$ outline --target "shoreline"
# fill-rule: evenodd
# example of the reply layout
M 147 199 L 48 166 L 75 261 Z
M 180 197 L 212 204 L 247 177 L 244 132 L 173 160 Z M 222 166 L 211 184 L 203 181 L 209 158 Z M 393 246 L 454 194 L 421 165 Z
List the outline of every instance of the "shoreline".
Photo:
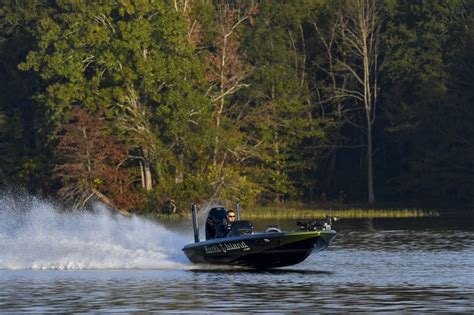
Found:
M 276 206 L 260 206 L 241 210 L 242 217 L 246 219 L 320 219 L 329 216 L 348 219 L 379 218 L 408 218 L 431 217 L 437 217 L 443 213 L 438 210 L 414 209 L 374 209 L 352 208 L 343 209 L 325 208 L 316 208 L 312 209 L 306 208 L 295 208 Z M 143 215 L 155 218 L 169 220 L 191 218 L 191 212 L 187 213 L 167 214 L 161 213 L 149 213 Z

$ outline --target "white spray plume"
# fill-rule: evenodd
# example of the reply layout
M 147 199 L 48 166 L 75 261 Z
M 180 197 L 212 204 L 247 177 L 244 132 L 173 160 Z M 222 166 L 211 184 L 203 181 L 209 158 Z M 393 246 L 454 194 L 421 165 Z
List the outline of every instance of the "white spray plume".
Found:
M 191 238 L 169 230 L 157 223 L 136 216 L 126 217 L 113 214 L 102 205 L 96 205 L 92 211 L 63 212 L 52 203 L 29 196 L 21 196 L 1 195 L 0 200 L 0 269 L 171 269 L 190 268 L 180 248 Z

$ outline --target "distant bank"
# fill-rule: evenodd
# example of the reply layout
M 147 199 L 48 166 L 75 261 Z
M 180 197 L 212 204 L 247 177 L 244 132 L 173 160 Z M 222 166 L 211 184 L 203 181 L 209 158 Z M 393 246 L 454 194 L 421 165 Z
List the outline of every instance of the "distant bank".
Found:
M 419 217 L 440 216 L 439 212 L 435 210 L 411 209 L 372 209 L 352 208 L 342 209 L 320 208 L 310 209 L 274 207 L 259 207 L 249 210 L 243 211 L 243 215 L 247 218 L 251 219 L 258 218 L 271 218 L 294 219 L 299 219 L 322 218 L 328 215 L 343 218 L 400 218 Z
M 332 207 L 316 207 L 312 208 L 304 207 L 270 206 L 258 206 L 242 208 L 242 217 L 246 219 L 264 219 L 268 218 L 279 219 L 306 219 L 323 218 L 328 215 L 343 218 L 403 218 L 426 217 L 435 217 L 441 215 L 438 210 L 417 209 L 405 208 L 375 208 L 367 209 L 360 207 L 352 207 L 348 204 L 346 208 L 340 206 Z M 177 219 L 190 216 L 192 212 L 168 215 L 166 214 L 151 214 L 150 217 L 157 217 L 163 219 Z

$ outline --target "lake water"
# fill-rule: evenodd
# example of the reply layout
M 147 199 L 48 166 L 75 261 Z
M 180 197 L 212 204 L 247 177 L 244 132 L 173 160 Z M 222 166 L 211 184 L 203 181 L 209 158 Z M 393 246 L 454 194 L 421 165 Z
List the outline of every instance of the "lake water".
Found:
M 474 308 L 474 229 L 472 217 L 400 219 L 342 220 L 334 226 L 339 236 L 328 250 L 313 255 L 297 266 L 265 271 L 191 265 L 181 252 L 182 246 L 193 239 L 188 222 L 162 225 L 139 218 L 119 218 L 99 209 L 94 213 L 58 214 L 53 205 L 36 200 L 20 203 L 10 200 L 4 201 L 0 206 L 0 312 L 135 312 L 144 311 L 177 312 L 296 312 L 397 311 L 404 312 L 419 311 L 472 312 Z M 293 227 L 295 222 L 290 220 L 278 222 L 283 228 Z M 255 222 L 257 227 L 263 227 L 269 222 Z

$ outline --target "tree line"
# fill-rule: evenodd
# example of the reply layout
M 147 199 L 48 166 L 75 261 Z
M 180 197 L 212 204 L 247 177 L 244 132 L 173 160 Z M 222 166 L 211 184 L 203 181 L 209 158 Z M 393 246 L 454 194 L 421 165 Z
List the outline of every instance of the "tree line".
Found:
M 0 6 L 0 185 L 4 187 L 24 187 L 34 194 L 56 195 L 68 204 L 81 208 L 93 200 L 100 200 L 119 209 L 130 211 L 183 211 L 190 202 L 208 200 L 239 200 L 246 204 L 284 203 L 290 201 L 313 202 L 332 200 L 351 202 L 417 202 L 426 205 L 444 202 L 448 206 L 472 205 L 474 201 L 474 17 L 474 0 L 293 0 L 217 0 L 105 1 L 41 0 L 35 1 L 3 0 Z

